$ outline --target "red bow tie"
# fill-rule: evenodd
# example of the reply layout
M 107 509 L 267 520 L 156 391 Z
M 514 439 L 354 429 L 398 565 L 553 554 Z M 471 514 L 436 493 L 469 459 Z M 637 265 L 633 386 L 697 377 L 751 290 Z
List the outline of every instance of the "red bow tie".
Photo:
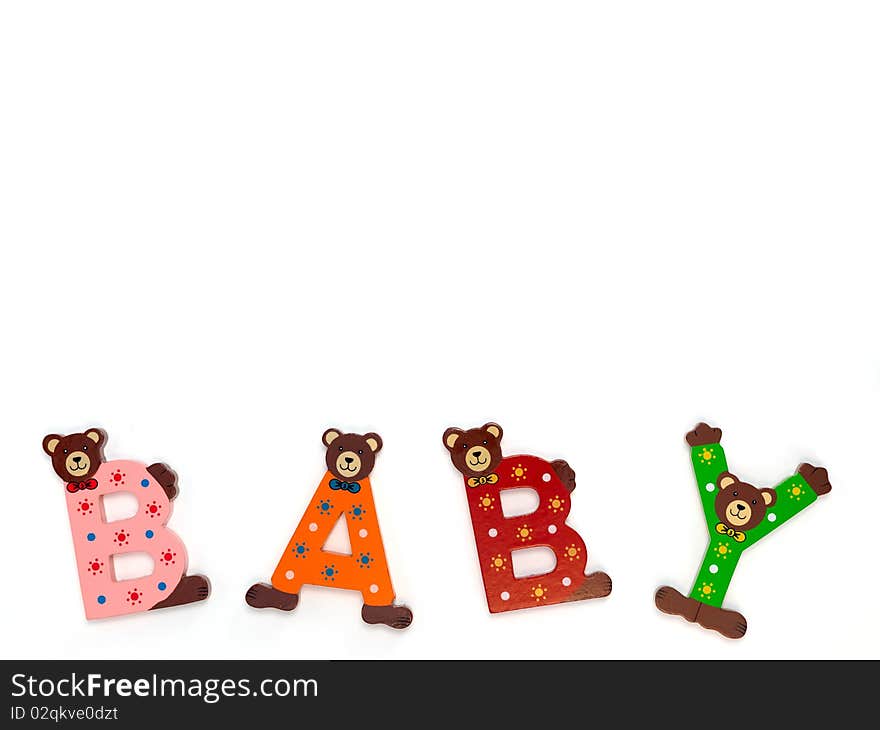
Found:
M 74 493 L 81 490 L 95 490 L 99 483 L 93 478 L 80 482 L 71 482 L 67 484 L 67 492 Z

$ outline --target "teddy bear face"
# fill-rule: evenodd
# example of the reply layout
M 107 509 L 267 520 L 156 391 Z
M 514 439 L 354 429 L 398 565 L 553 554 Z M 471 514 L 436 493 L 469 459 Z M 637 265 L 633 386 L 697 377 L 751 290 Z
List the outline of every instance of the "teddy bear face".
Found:
M 382 447 L 382 439 L 377 433 L 368 433 L 363 435 L 351 433 L 346 434 L 336 429 L 328 429 L 323 436 L 323 442 L 327 448 L 326 457 L 327 469 L 337 478 L 346 482 L 353 482 L 369 476 L 373 469 L 375 462 L 375 455 Z
M 457 470 L 467 477 L 473 477 L 492 473 L 498 466 L 503 458 L 500 443 L 503 433 L 501 427 L 494 423 L 487 423 L 481 427 L 467 430 L 452 428 L 446 430 L 443 437 L 444 444 L 450 453 L 453 464 Z
M 776 492 L 772 489 L 758 489 L 750 484 L 742 482 L 736 477 L 728 472 L 724 472 L 719 476 L 718 483 L 719 490 L 715 500 L 715 511 L 720 520 L 731 527 L 744 532 L 757 526 L 764 519 L 768 507 L 773 505 L 776 501 Z
M 72 434 L 65 436 L 54 434 L 47 435 L 43 440 L 43 449 L 51 457 L 54 470 L 59 477 L 67 482 L 82 481 L 93 476 L 103 461 L 102 449 L 105 439 L 104 433 L 98 429 L 91 429 L 83 433 Z

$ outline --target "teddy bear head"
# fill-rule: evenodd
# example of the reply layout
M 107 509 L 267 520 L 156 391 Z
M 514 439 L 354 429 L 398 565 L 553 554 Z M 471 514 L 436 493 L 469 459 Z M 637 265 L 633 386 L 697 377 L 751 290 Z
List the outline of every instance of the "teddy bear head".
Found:
M 757 526 L 764 519 L 768 507 L 775 504 L 777 496 L 773 489 L 759 489 L 750 484 L 741 481 L 734 475 L 728 472 L 723 472 L 717 479 L 718 492 L 715 499 L 715 513 L 722 522 L 739 531 L 744 532 Z
M 464 430 L 457 428 L 449 428 L 444 432 L 443 439 L 444 445 L 450 453 L 452 462 L 456 469 L 466 477 L 477 477 L 490 474 L 497 468 L 503 458 L 500 444 L 503 433 L 502 429 L 498 424 L 490 422 L 478 428 Z
M 370 432 L 366 434 L 344 433 L 337 429 L 330 429 L 324 432 L 322 440 L 327 449 L 326 456 L 327 468 L 336 478 L 345 482 L 354 482 L 360 479 L 368 477 L 372 471 L 375 463 L 375 457 L 382 447 L 382 439 L 378 434 Z
M 43 449 L 51 457 L 54 470 L 59 477 L 66 482 L 81 482 L 92 477 L 104 461 L 103 448 L 107 435 L 100 429 L 94 428 L 81 433 L 67 435 L 49 434 L 43 440 Z

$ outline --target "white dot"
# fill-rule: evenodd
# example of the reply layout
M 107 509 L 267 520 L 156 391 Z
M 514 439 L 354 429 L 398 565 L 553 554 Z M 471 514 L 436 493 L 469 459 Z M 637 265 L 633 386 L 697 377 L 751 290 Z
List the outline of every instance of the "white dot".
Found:
M 567 587 L 571 585 L 572 580 L 568 577 L 564 577 L 562 580 L 562 584 Z
M 288 580 L 292 580 L 294 578 L 295 574 L 293 570 L 287 570 L 285 574 L 285 578 Z
M 551 480 L 551 476 L 550 473 L 544 473 L 542 476 L 542 480 L 545 482 L 549 482 Z
M 316 532 L 318 528 L 318 527 L 317 523 L 313 522 L 309 524 L 309 530 L 312 532 Z
M 505 591 L 500 594 L 500 596 L 501 600 L 505 601 L 509 600 L 510 596 L 509 592 Z
M 775 522 L 777 518 L 775 514 L 770 512 L 767 516 L 768 521 L 771 522 Z
M 488 535 L 493 538 L 497 536 L 498 532 L 496 528 L 490 528 L 488 532 Z
M 374 594 L 378 592 L 379 588 L 377 584 L 371 584 L 369 588 L 370 592 Z
M 713 564 L 709 566 L 709 572 L 715 575 L 718 571 L 718 566 L 714 564 Z
M 368 533 L 367 529 L 363 528 L 361 528 L 358 533 L 361 538 L 363 538 L 367 537 Z
M 708 483 L 705 488 L 707 492 L 711 492 L 714 491 L 715 487 L 716 486 L 712 483 Z
M 551 524 L 548 528 L 548 532 L 551 534 L 555 534 L 557 532 L 557 528 L 556 525 Z

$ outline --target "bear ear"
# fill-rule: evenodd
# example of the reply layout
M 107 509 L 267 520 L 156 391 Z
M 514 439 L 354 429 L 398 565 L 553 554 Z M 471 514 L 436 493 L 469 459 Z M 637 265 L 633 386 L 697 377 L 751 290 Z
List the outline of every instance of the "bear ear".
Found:
M 375 433 L 372 432 L 365 434 L 364 439 L 371 450 L 375 453 L 381 450 L 383 443 L 381 437 Z
M 719 488 L 723 490 L 728 487 L 735 483 L 736 483 L 737 479 L 733 475 L 728 472 L 723 472 L 719 477 L 718 484 Z
M 777 497 L 776 492 L 772 489 L 762 489 L 760 492 L 767 507 L 774 505 L 776 501 Z
M 94 441 L 96 445 L 100 445 L 104 442 L 105 438 L 104 432 L 101 429 L 93 428 L 85 432 L 86 437 Z
M 444 432 L 443 439 L 444 444 L 448 450 L 452 450 L 460 436 L 462 436 L 464 432 L 458 428 L 450 427 Z
M 339 430 L 330 428 L 326 430 L 322 436 L 322 440 L 325 446 L 329 447 L 335 439 L 339 437 L 341 434 Z
M 45 452 L 49 455 L 53 455 L 55 450 L 60 442 L 62 437 L 56 434 L 49 434 L 43 438 L 42 446 Z
M 498 440 L 502 439 L 503 432 L 502 428 L 497 424 L 493 422 L 490 422 L 483 425 L 482 430 L 486 431 L 494 436 Z

